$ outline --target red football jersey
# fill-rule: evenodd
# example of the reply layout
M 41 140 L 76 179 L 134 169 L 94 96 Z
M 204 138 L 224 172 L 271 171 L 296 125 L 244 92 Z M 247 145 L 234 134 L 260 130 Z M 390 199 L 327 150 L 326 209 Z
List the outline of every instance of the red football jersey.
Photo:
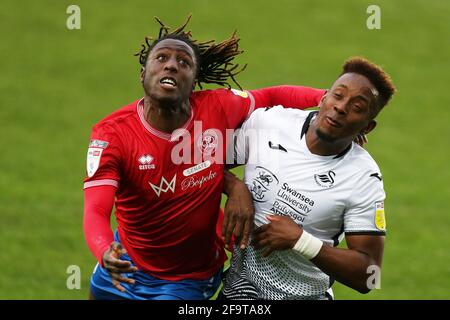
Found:
M 115 213 L 121 242 L 131 258 L 139 269 L 156 277 L 169 280 L 192 279 L 208 279 L 222 266 L 226 258 L 221 239 L 215 234 L 223 183 L 227 129 L 235 129 L 248 117 L 255 107 L 265 106 L 262 91 L 245 91 L 219 89 L 195 92 L 190 96 L 191 116 L 184 126 L 171 134 L 159 131 L 149 125 L 144 116 L 143 98 L 116 111 L 94 126 L 88 151 L 87 168 L 88 175 L 85 180 L 84 188 L 102 185 L 112 185 L 116 187 Z M 299 103 L 301 108 L 316 105 L 323 94 L 322 90 L 311 89 L 309 98 Z

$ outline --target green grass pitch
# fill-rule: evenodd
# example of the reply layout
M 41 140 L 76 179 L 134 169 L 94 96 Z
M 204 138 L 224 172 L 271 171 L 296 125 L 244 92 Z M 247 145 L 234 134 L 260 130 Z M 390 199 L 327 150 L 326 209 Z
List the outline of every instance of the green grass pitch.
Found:
M 450 61 L 450 2 L 440 0 L 384 1 L 273 1 L 155 1 L 20 1 L 5 0 L 0 11 L 0 56 L 2 63 L 0 82 L 0 142 L 2 153 L 0 159 L 0 238 L 3 267 L 0 273 L 0 299 L 85 299 L 88 295 L 89 280 L 95 261 L 84 241 L 82 230 L 82 180 L 85 173 L 85 156 L 92 125 L 114 110 L 142 96 L 137 58 L 133 57 L 145 35 L 156 35 L 157 29 L 153 16 L 158 16 L 169 25 L 178 26 L 190 12 L 194 15 L 190 26 L 195 38 L 222 40 L 237 29 L 245 53 L 238 58 L 241 64 L 248 63 L 247 70 L 238 77 L 242 87 L 249 89 L 281 84 L 297 84 L 326 88 L 336 77 L 344 60 L 352 55 L 362 55 L 385 67 L 391 74 L 399 93 L 378 118 L 379 126 L 369 137 L 368 149 L 381 167 L 387 194 L 386 209 L 388 230 L 383 267 L 381 289 L 362 295 L 339 284 L 334 286 L 336 299 L 450 299 L 449 203 L 450 191 L 450 125 L 450 97 L 449 93 Z M 381 7 L 381 30 L 370 30 L 366 28 L 367 8 L 372 3 Z M 81 30 L 66 29 L 67 7 L 75 3 L 81 8 Z M 81 290 L 66 288 L 67 267 L 75 264 L 81 269 Z

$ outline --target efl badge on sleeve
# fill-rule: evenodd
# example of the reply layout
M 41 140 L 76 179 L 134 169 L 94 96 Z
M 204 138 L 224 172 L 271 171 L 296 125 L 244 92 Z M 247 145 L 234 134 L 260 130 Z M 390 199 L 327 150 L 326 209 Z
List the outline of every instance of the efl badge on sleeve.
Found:
M 91 139 L 89 145 L 87 156 L 87 169 L 88 177 L 92 177 L 98 169 L 100 162 L 101 155 L 103 150 L 106 149 L 109 143 L 106 141 L 99 140 L 95 139 Z
M 90 147 L 89 149 L 88 147 L 87 160 L 87 169 L 88 177 L 92 177 L 98 169 L 103 148 L 96 148 Z
M 386 229 L 386 224 L 384 208 L 384 202 L 382 201 L 380 201 L 375 203 L 375 211 L 376 209 L 375 216 L 375 222 L 377 229 L 385 231 Z

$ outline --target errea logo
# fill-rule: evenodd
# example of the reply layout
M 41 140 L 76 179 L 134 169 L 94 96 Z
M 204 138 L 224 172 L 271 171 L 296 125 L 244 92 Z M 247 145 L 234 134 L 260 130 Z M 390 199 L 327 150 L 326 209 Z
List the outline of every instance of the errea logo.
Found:
M 155 164 L 152 164 L 153 159 L 154 159 L 151 155 L 147 154 L 143 154 L 138 160 L 139 164 L 139 170 L 142 170 L 155 169 Z

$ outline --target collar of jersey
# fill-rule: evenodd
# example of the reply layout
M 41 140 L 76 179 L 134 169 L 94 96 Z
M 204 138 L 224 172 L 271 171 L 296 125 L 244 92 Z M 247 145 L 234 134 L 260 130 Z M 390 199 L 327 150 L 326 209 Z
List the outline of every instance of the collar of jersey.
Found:
M 140 120 L 145 129 L 153 135 L 165 140 L 172 141 L 178 141 L 180 137 L 187 129 L 191 123 L 194 116 L 194 108 L 191 108 L 191 116 L 188 120 L 180 129 L 185 129 L 181 130 L 181 134 L 179 133 L 177 134 L 178 129 L 173 132 L 172 134 L 164 132 L 154 128 L 149 124 L 145 118 L 144 113 L 144 97 L 138 101 L 137 106 L 137 112 Z

